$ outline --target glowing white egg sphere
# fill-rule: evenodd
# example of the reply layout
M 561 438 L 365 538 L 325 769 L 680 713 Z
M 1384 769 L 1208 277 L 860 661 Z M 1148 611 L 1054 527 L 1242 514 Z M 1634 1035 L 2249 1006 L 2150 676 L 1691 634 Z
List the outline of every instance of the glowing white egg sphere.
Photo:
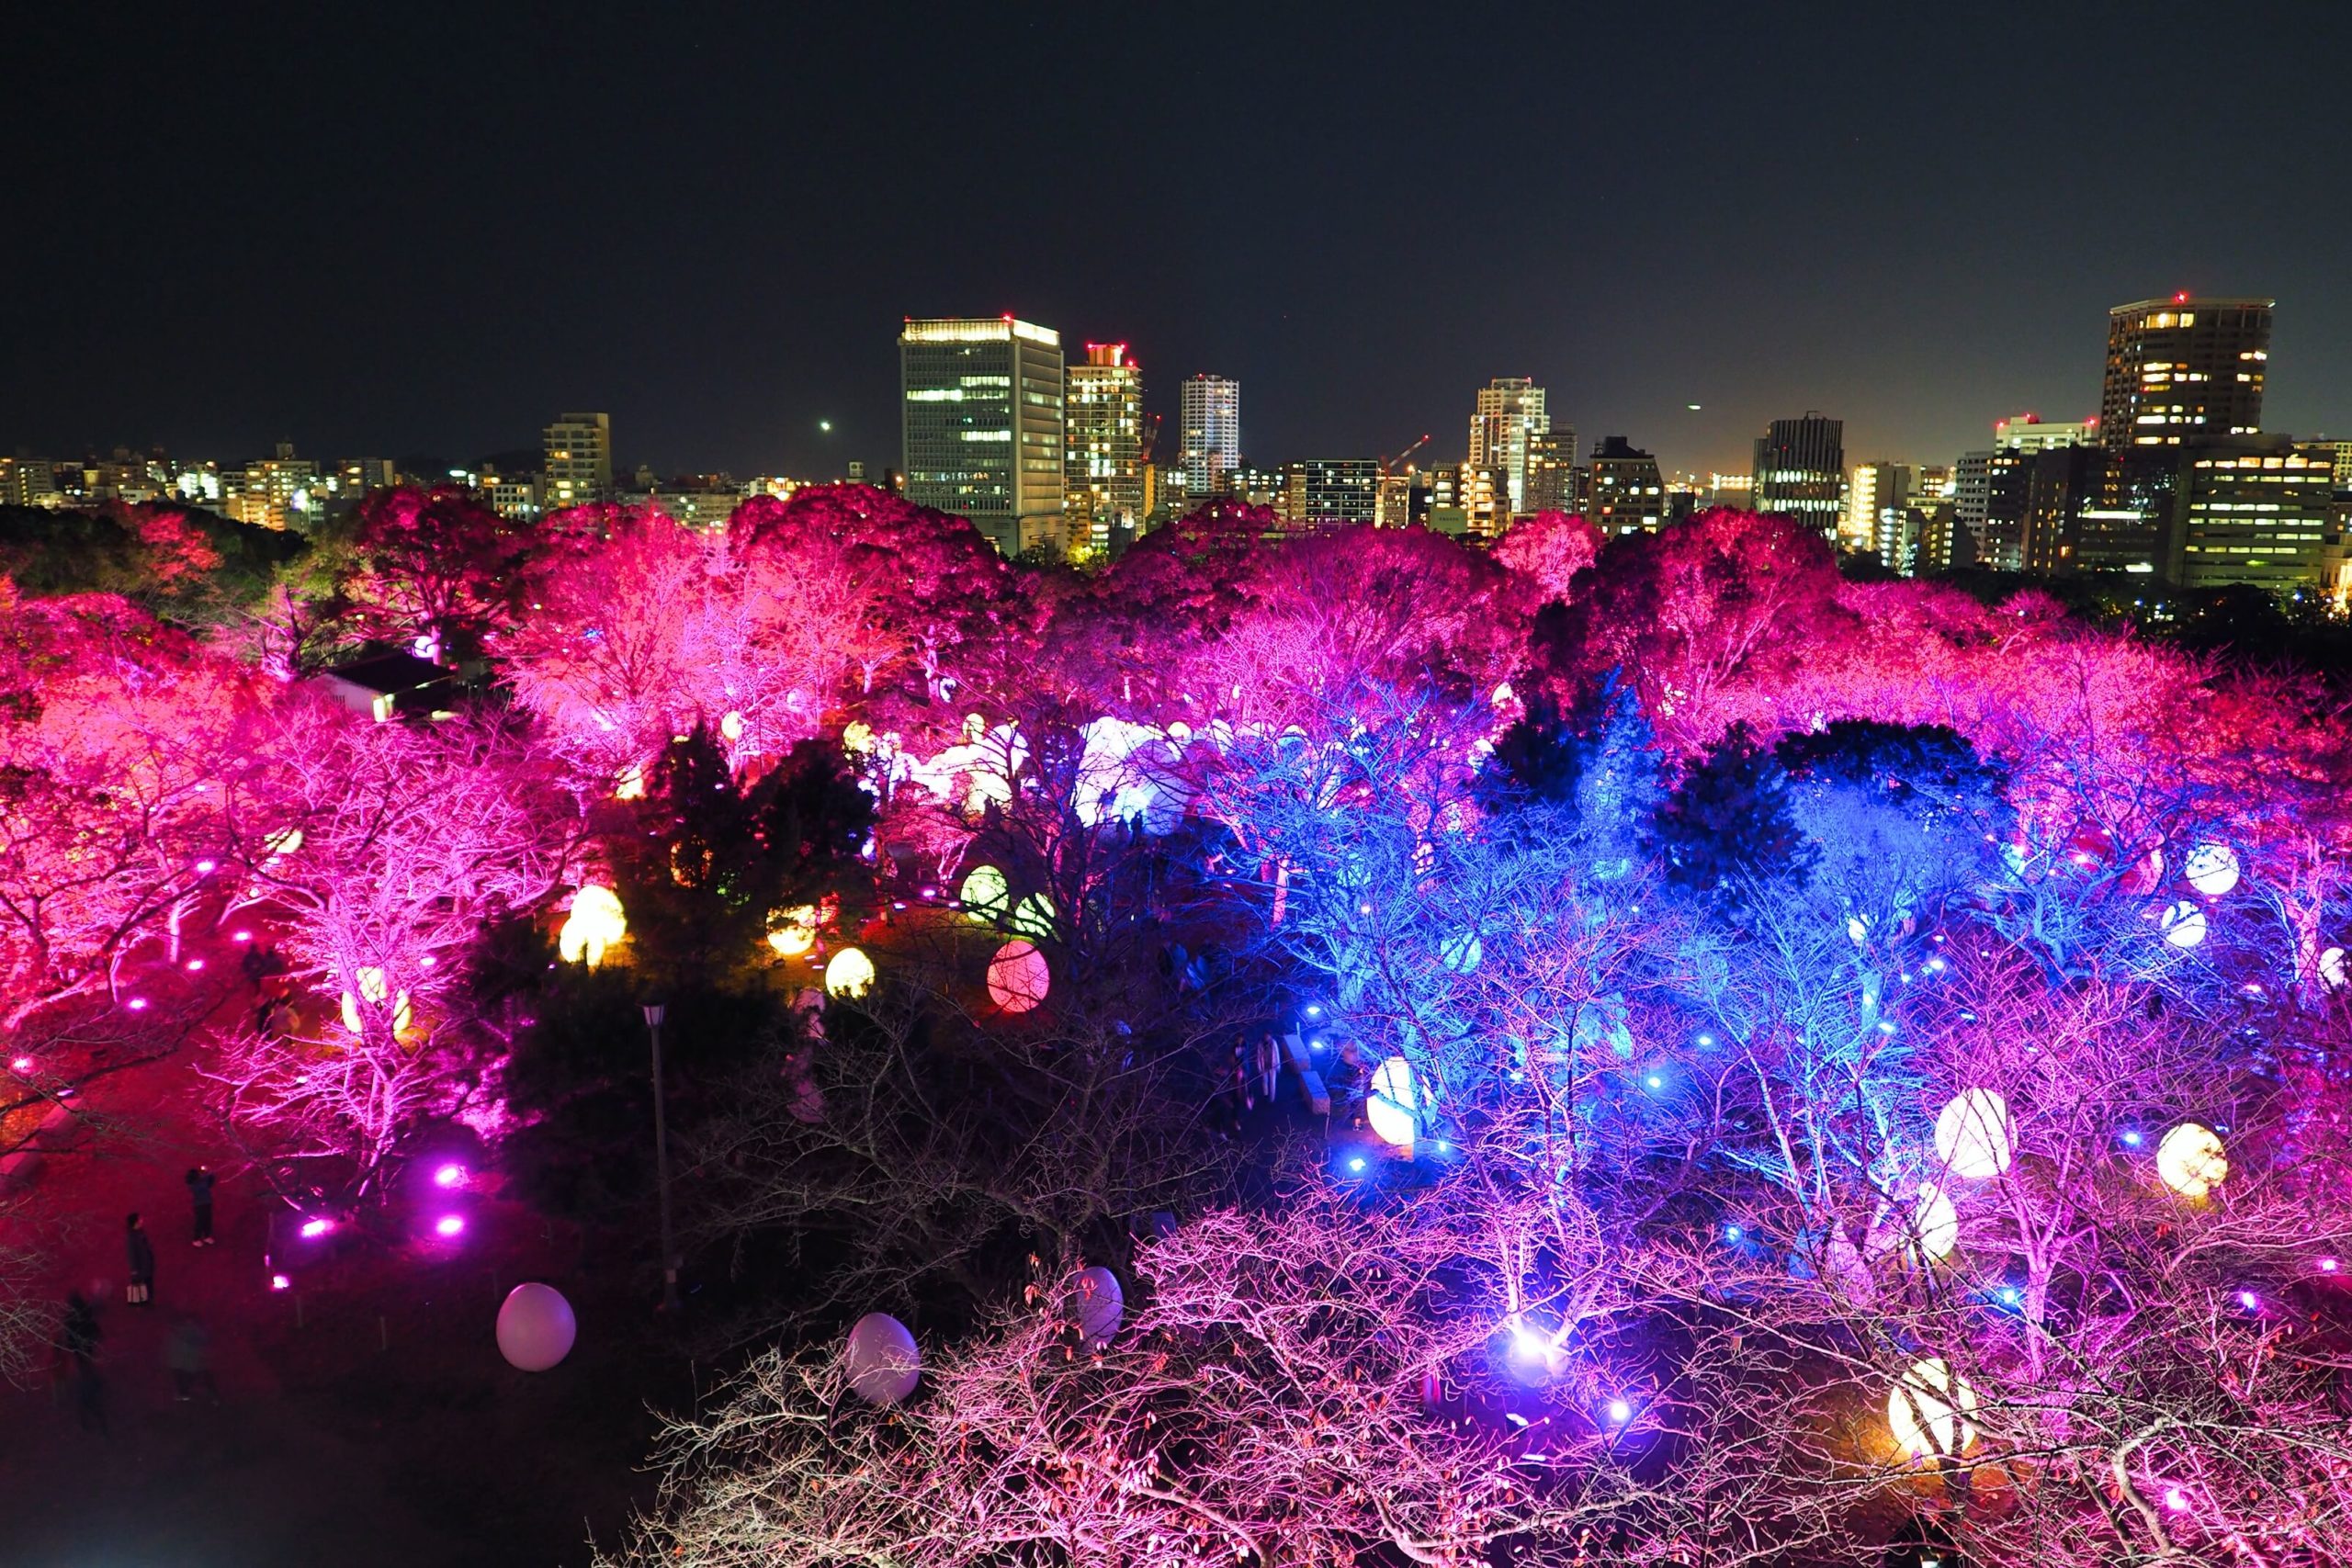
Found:
M 1951 1173 L 1968 1179 L 1984 1179 L 1998 1176 L 2009 1168 L 2015 1152 L 2016 1128 L 2004 1098 L 1996 1091 L 1971 1088 L 1953 1099 L 1939 1111 L 1933 1133 L 1938 1156 Z
M 2196 946 L 2205 939 L 2208 931 L 2208 919 L 2203 909 L 2193 901 L 2182 900 L 2168 907 L 2161 917 L 2161 926 L 2166 942 L 2175 946 L 2185 949 Z
M 1464 975 L 1476 972 L 1483 959 L 1483 943 L 1476 931 L 1464 931 L 1447 939 L 1441 943 L 1440 953 L 1442 961 L 1448 969 Z
M 582 886 L 570 901 L 568 917 L 559 934 L 559 954 L 565 963 L 579 962 L 591 968 L 597 967 L 608 949 L 619 942 L 627 933 L 627 921 L 616 890 L 606 886 L 591 884 Z
M 2346 951 L 2339 946 L 2329 946 L 2319 954 L 2317 964 L 2319 976 L 2329 988 L 2342 988 L 2352 976 L 2352 970 L 2347 970 Z
M 986 984 L 990 998 L 997 1007 L 1007 1013 L 1025 1013 L 1045 1002 L 1051 986 L 1050 969 L 1043 953 L 1028 940 L 1016 940 L 1003 944 L 989 962 Z
M 1930 1261 L 1946 1258 L 1957 1245 L 1961 1222 L 1951 1197 L 1930 1181 L 1918 1186 L 1910 1221 L 1920 1254 Z
M 865 996 L 870 989 L 876 976 L 876 971 L 870 958 L 855 946 L 848 946 L 835 952 L 828 962 L 823 976 L 824 988 L 829 996 L 839 998 L 856 998 Z
M 2222 1142 L 2211 1129 L 2192 1121 L 2171 1128 L 2160 1142 L 2156 1160 L 2158 1176 L 2172 1190 L 2191 1199 L 2203 1198 L 2226 1179 L 2230 1168 Z
M 1015 906 L 1010 924 L 1012 931 L 1021 935 L 1042 941 L 1052 937 L 1057 911 L 1052 900 L 1042 892 L 1025 897 Z
M 1100 1349 L 1115 1336 L 1124 1320 L 1124 1296 L 1118 1279 L 1110 1269 L 1098 1266 L 1080 1270 L 1073 1281 L 1068 1309 L 1077 1324 L 1089 1349 Z
M 565 1297 L 550 1286 L 527 1281 L 511 1290 L 498 1312 L 495 1325 L 496 1341 L 503 1358 L 518 1370 L 532 1372 L 547 1371 L 563 1360 L 575 1344 L 577 1325 L 574 1313 Z
M 910 1331 L 894 1316 L 877 1312 L 862 1317 L 853 1327 L 846 1345 L 845 1360 L 850 1385 L 860 1397 L 871 1404 L 886 1406 L 902 1402 L 914 1392 L 920 1378 L 920 1352 Z
M 1420 1097 L 1410 1064 L 1403 1056 L 1392 1056 L 1384 1062 L 1374 1073 L 1366 1103 L 1366 1118 L 1374 1133 L 1387 1144 L 1410 1150 L 1414 1144 L 1419 1127 Z
M 1932 1358 L 1917 1362 L 1901 1377 L 1888 1399 L 1889 1427 L 1897 1443 L 1913 1457 L 1955 1456 L 1964 1451 L 1975 1438 L 1976 1430 L 1969 1417 L 1979 1406 L 1973 1388 L 1954 1374 L 1943 1358 Z
M 789 958 L 804 955 L 811 950 L 816 939 L 820 913 L 814 906 L 799 906 L 772 913 L 765 939 L 767 944 L 778 956 Z
M 2222 844 L 2209 842 L 2198 845 L 2184 861 L 2183 870 L 2186 879 L 2199 893 L 2211 897 L 2217 897 L 2231 892 L 2240 881 L 2241 872 L 2239 861 L 2233 851 Z
M 982 864 L 973 869 L 963 881 L 959 897 L 967 915 L 976 921 L 989 922 L 1001 918 L 1009 906 L 1010 889 L 1004 873 L 991 865 Z

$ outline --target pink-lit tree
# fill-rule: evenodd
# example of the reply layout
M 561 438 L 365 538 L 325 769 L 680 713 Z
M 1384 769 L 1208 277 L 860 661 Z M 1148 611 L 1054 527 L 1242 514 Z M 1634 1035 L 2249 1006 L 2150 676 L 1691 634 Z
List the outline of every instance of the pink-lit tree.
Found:
M 344 586 L 355 616 L 365 632 L 386 640 L 424 647 L 435 656 L 454 659 L 473 653 L 490 633 L 512 623 L 518 610 L 519 569 L 534 542 L 534 529 L 497 514 L 477 498 L 454 487 L 402 488 L 371 492 L 362 502 L 348 544 L 355 570 Z
M 239 783 L 237 856 L 253 900 L 284 929 L 280 948 L 303 995 L 288 1017 L 230 1034 L 209 1071 L 232 1125 L 282 1184 L 368 1197 L 404 1135 L 424 1113 L 454 1114 L 481 1086 L 481 1042 L 463 982 L 465 963 L 490 923 L 528 913 L 564 880 L 576 840 L 576 817 L 512 734 L 455 722 L 425 729 L 366 722 L 321 706 L 289 704 L 266 743 L 264 763 Z

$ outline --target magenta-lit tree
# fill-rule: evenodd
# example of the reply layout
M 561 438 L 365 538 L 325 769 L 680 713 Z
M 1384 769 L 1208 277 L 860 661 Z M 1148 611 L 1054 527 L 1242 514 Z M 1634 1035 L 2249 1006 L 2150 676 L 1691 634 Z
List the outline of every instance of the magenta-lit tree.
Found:
M 408 487 L 372 492 L 363 501 L 347 541 L 353 570 L 344 585 L 353 616 L 367 634 L 385 640 L 426 648 L 435 658 L 458 659 L 474 654 L 489 634 L 511 623 L 519 610 L 519 570 L 534 542 L 535 531 L 526 524 L 501 517 L 470 493 L 447 486 L 429 489 Z
M 575 814 L 510 733 L 456 721 L 424 729 L 367 722 L 322 706 L 290 704 L 233 799 L 240 869 L 261 912 L 282 924 L 280 947 L 303 998 L 288 1017 L 227 1035 L 210 1068 L 231 1126 L 283 1187 L 373 1197 L 385 1166 L 421 1116 L 454 1114 L 485 1089 L 485 1044 L 462 982 L 465 963 L 491 923 L 528 913 L 565 879 L 577 837 Z

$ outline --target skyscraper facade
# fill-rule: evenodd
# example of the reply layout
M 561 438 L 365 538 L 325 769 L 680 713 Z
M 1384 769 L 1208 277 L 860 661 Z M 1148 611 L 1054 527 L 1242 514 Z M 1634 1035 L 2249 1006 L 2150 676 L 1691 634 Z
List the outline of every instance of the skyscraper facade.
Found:
M 1064 367 L 1057 332 L 1008 317 L 987 319 L 907 320 L 899 338 L 904 468 L 909 500 L 967 517 L 1006 555 L 1064 542 Z
M 1202 372 L 1182 383 L 1180 390 L 1180 464 L 1184 475 L 1186 491 L 1196 501 L 1222 494 L 1227 491 L 1227 476 L 1239 465 L 1241 451 L 1238 383 Z
M 1113 529 L 1139 532 L 1148 513 L 1143 483 L 1143 391 L 1139 370 L 1124 344 L 1088 344 L 1085 363 L 1069 366 L 1066 401 L 1065 470 L 1066 506 L 1073 536 L 1098 550 L 1108 547 Z
M 1755 507 L 1758 513 L 1784 514 L 1828 537 L 1835 534 L 1843 504 L 1845 468 L 1841 422 L 1810 411 L 1800 419 L 1775 420 L 1755 443 L 1753 463 Z
M 1285 520 L 1296 523 L 1372 524 L 1378 521 L 1381 489 L 1381 465 L 1376 458 L 1305 460 L 1288 465 L 1283 508 Z
M 1545 390 L 1524 378 L 1497 378 L 1478 392 L 1470 428 L 1468 465 L 1475 468 L 1493 468 L 1504 474 L 1512 513 L 1528 512 L 1527 487 L 1531 439 L 1550 430 Z
M 1663 476 L 1653 454 L 1634 447 L 1623 435 L 1611 435 L 1594 445 L 1588 468 L 1589 486 L 1588 519 L 1603 534 L 1612 536 L 1637 532 L 1655 533 L 1663 525 L 1666 505 Z
M 2274 299 L 2194 298 L 2183 294 L 2168 299 L 2144 300 L 2111 308 L 2099 429 L 2101 443 L 2110 450 L 2137 446 L 2172 445 L 2259 433 Z
M 1575 512 L 1578 506 L 1575 429 L 1565 425 L 1529 434 L 1523 505 L 1530 513 L 1548 511 Z
M 548 512 L 607 499 L 613 489 L 613 453 L 609 413 L 599 412 L 566 412 L 543 430 L 542 503 Z

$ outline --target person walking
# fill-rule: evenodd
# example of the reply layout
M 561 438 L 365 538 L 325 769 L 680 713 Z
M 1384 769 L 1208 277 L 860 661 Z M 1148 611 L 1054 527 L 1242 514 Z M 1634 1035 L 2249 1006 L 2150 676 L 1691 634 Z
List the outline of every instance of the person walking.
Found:
M 126 1244 L 129 1277 L 124 1298 L 127 1304 L 143 1306 L 152 1304 L 152 1293 L 155 1267 L 155 1256 L 151 1238 L 143 1230 L 141 1214 L 133 1211 L 126 1218 Z
M 176 1402 L 190 1402 L 198 1392 L 202 1391 L 216 1406 L 222 1401 L 209 1364 L 209 1333 L 193 1314 L 182 1314 L 176 1319 L 165 1344 L 165 1362 L 173 1376 Z
M 184 1179 L 189 1190 L 192 1205 L 192 1245 L 198 1247 L 213 1246 L 213 1191 L 215 1178 L 207 1166 L 199 1165 L 187 1172 Z
M 85 1430 L 96 1429 L 102 1436 L 110 1437 L 103 1404 L 103 1385 L 96 1365 L 100 1331 L 94 1305 L 78 1291 L 69 1292 L 59 1341 L 60 1348 L 72 1362 L 76 1384 L 75 1396 L 78 1425 Z

